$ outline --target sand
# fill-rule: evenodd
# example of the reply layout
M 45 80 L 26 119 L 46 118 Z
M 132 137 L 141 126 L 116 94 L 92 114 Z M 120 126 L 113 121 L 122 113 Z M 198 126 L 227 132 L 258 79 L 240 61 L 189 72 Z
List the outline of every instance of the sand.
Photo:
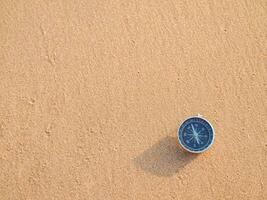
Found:
M 267 5 L 265 0 L 249 1 L 236 1 L 146 0 L 142 1 L 70 0 L 40 1 L 26 0 L 7 1 L 1 0 L 0 9 L 0 200 L 52 200 L 155 199 L 215 200 L 219 199 L 250 200 L 262 200 L 267 198 L 267 65 L 266 59 L 267 45 Z M 213 124 L 216 134 L 215 141 L 211 149 L 199 156 L 184 152 L 178 145 L 176 134 L 179 125 L 186 118 L 200 113 Z

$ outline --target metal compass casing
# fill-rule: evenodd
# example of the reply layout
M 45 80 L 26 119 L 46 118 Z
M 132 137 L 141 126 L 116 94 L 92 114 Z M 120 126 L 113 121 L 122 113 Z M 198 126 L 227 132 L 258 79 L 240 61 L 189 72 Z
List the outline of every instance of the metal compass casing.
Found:
M 177 132 L 178 140 L 181 146 L 186 150 L 192 153 L 201 153 L 207 150 L 213 143 L 215 135 L 214 130 L 212 126 L 209 121 L 205 119 L 200 115 L 196 116 L 194 116 L 187 119 L 182 123 Z

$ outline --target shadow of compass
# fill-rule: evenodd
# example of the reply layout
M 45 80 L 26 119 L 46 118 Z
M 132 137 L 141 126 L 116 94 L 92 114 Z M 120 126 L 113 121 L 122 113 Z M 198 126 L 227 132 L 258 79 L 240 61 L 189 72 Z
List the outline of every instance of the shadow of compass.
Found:
M 177 138 L 168 136 L 164 138 L 142 153 L 135 158 L 134 161 L 135 166 L 142 169 L 142 170 L 147 171 L 157 176 L 163 176 L 167 177 L 172 176 L 175 174 L 186 165 L 196 158 L 198 154 L 193 154 L 185 151 L 179 147 L 178 143 Z

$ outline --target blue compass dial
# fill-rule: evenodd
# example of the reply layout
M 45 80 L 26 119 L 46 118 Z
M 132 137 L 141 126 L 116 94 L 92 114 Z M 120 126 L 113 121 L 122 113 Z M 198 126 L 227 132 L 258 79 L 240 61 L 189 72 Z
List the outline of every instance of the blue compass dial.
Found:
M 180 127 L 178 131 L 178 139 L 183 148 L 193 153 L 200 153 L 206 150 L 212 145 L 214 138 L 214 132 L 212 127 L 210 123 L 206 120 L 200 117 L 193 117 L 184 121 Z

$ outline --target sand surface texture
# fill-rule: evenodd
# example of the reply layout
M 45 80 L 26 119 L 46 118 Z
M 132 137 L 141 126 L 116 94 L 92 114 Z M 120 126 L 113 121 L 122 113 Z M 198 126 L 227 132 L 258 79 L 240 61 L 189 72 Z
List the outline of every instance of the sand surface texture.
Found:
M 156 199 L 207 200 L 228 199 L 233 200 L 267 200 L 267 61 L 266 57 L 267 49 L 267 2 L 263 0 L 248 1 L 202 0 L 198 1 L 184 0 L 111 0 L 49 0 L 45 1 L 33 0 L 0 0 L 0 184 L 0 200 L 89 200 Z M 201 112 L 213 125 L 216 132 L 215 142 L 210 150 L 198 156 L 183 152 L 179 147 L 176 137 L 177 128 L 184 119 Z

